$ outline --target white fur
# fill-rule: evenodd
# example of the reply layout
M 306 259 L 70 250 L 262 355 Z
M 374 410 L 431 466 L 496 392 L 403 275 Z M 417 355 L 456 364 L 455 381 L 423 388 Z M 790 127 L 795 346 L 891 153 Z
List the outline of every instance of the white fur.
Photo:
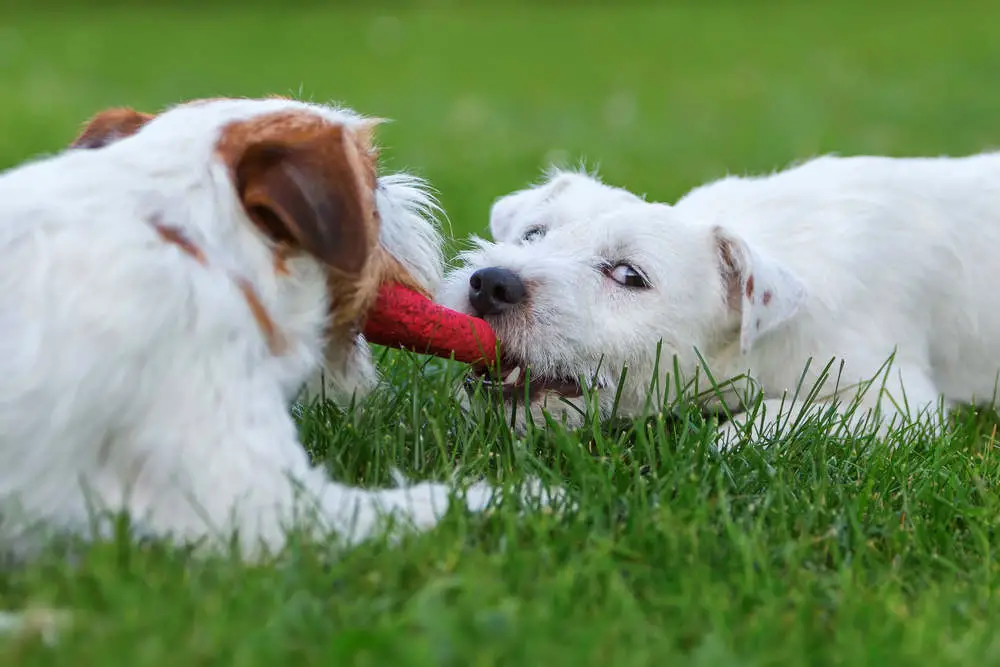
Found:
M 724 426 L 723 443 L 734 443 L 753 414 L 753 436 L 763 440 L 803 410 L 802 395 L 816 387 L 816 411 L 832 403 L 839 411 L 858 408 L 842 426 L 877 423 L 884 434 L 889 426 L 927 416 L 936 427 L 948 409 L 958 403 L 992 403 L 1000 362 L 1000 268 L 995 256 L 1000 243 L 1000 153 L 959 158 L 823 157 L 769 176 L 728 177 L 695 189 L 672 206 L 659 203 L 621 203 L 602 215 L 565 221 L 531 243 L 485 243 L 463 256 L 464 266 L 447 277 L 438 296 L 442 303 L 469 313 L 468 278 L 475 269 L 494 265 L 513 269 L 529 284 L 529 299 L 518 310 L 489 318 L 507 351 L 541 374 L 572 373 L 593 376 L 600 363 L 598 399 L 603 414 L 609 412 L 616 391 L 621 391 L 620 415 L 641 415 L 672 395 L 675 381 L 664 381 L 676 361 L 684 383 L 701 374 L 702 361 L 718 383 L 748 375 L 738 386 L 760 391 L 765 401 Z M 649 290 L 622 287 L 597 269 L 601 263 L 621 260 L 640 268 L 651 278 Z M 660 393 L 647 403 L 658 346 L 661 342 Z M 720 396 L 729 409 L 747 407 L 748 392 L 740 390 Z M 558 410 L 573 426 L 581 421 L 575 409 Z M 519 218 L 536 220 L 538 208 L 518 211 Z M 628 367 L 625 385 L 617 387 L 618 374 Z M 746 296 L 749 277 L 754 277 L 753 298 Z M 860 385 L 875 381 L 855 402 Z M 820 371 L 832 361 L 832 372 L 824 377 Z M 542 406 L 532 406 L 537 424 Z
M 0 174 L 0 538 L 5 549 L 26 554 L 52 531 L 91 535 L 92 510 L 127 511 L 143 533 L 179 541 L 206 539 L 209 546 L 225 543 L 235 530 L 248 556 L 283 546 L 287 528 L 313 510 L 320 528 L 336 531 L 349 543 L 377 533 L 387 512 L 420 529 L 434 525 L 448 505 L 450 486 L 426 483 L 398 489 L 364 490 L 333 483 L 321 468 L 314 467 L 299 442 L 287 404 L 323 360 L 328 303 L 323 270 L 317 261 L 303 257 L 290 261 L 288 278 L 275 275 L 270 247 L 244 214 L 227 170 L 213 151 L 221 129 L 227 123 L 277 111 L 298 110 L 351 126 L 363 120 L 349 110 L 277 99 L 212 101 L 174 107 L 155 118 L 136 135 L 98 150 L 71 150 Z M 440 278 L 440 245 L 430 212 L 434 203 L 416 178 L 398 175 L 380 178 L 377 201 L 382 220 L 382 242 L 419 279 L 432 288 Z M 273 356 L 234 281 L 236 275 L 250 281 L 289 345 L 285 354 Z M 336 380 L 364 387 L 375 375 L 365 344 L 325 352 L 340 373 Z M 182 230 L 208 257 L 207 267 L 158 237 L 149 221 L 154 217 Z M 494 493 L 478 484 L 465 499 L 472 510 L 484 507 Z
M 596 216 L 628 203 L 642 201 L 640 197 L 626 190 L 605 184 L 596 175 L 582 170 L 576 171 L 550 169 L 543 182 L 498 198 L 491 207 L 489 223 L 490 232 L 495 242 L 519 244 L 525 242 L 525 233 L 547 232 L 556 227 Z

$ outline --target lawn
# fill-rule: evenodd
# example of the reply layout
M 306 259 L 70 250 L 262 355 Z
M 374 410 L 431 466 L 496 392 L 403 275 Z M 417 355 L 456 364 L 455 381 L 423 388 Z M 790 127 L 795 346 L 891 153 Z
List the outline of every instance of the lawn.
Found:
M 392 353 L 384 359 L 386 381 L 361 415 L 326 405 L 301 410 L 302 437 L 340 480 L 388 485 L 393 465 L 415 479 L 448 477 L 455 469 L 509 483 L 530 474 L 566 486 L 579 509 L 562 515 L 504 506 L 487 517 L 451 513 L 437 530 L 392 547 L 374 542 L 331 558 L 334 546 L 298 541 L 276 562 L 249 567 L 225 558 L 194 560 L 179 551 L 115 540 L 89 547 L 72 565 L 55 556 L 0 576 L 0 607 L 36 605 L 74 609 L 76 623 L 54 648 L 34 641 L 0 641 L 0 663 L 24 665 L 456 665 L 969 665 L 1000 664 L 1000 572 L 993 554 L 1000 546 L 1000 457 L 989 418 L 963 414 L 947 437 L 915 440 L 891 453 L 867 440 L 833 442 L 809 430 L 765 449 L 748 447 L 723 457 L 709 449 L 710 425 L 682 408 L 681 418 L 513 438 L 497 417 L 473 422 L 451 400 L 461 367 Z M 599 165 L 606 179 L 664 201 L 725 172 L 768 171 L 817 153 L 960 154 L 1000 146 L 1000 5 L 981 2 L 795 3 L 714 1 L 577 8 L 501 4 L 472 8 L 296 9 L 61 11 L 19 10 L 0 25 L 0 168 L 64 147 L 85 117 L 105 106 L 125 104 L 149 111 L 193 96 L 291 94 L 315 100 L 339 100 L 361 111 L 395 119 L 380 135 L 388 168 L 409 168 L 432 180 L 449 215 L 452 249 L 471 233 L 484 233 L 492 198 L 528 183 L 551 161 Z

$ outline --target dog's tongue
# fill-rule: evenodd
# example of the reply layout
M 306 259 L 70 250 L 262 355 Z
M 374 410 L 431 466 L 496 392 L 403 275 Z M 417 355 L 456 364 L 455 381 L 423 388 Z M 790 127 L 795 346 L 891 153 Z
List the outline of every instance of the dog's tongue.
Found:
M 370 342 L 386 346 L 409 349 L 416 352 L 447 358 L 453 354 L 456 360 L 467 363 L 493 363 L 496 359 L 496 336 L 489 324 L 482 319 L 463 314 L 437 304 L 417 292 L 398 284 L 391 283 L 382 286 L 375 304 L 369 314 L 363 333 Z

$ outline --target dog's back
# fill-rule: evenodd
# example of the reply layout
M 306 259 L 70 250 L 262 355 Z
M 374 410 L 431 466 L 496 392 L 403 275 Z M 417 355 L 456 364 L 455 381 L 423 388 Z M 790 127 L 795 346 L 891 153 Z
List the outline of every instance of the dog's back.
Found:
M 791 269 L 807 285 L 810 297 L 795 325 L 775 337 L 762 353 L 800 349 L 820 353 L 821 362 L 860 348 L 856 341 L 865 341 L 864 349 L 878 349 L 886 360 L 895 348 L 897 357 L 920 362 L 950 400 L 991 399 L 1000 359 L 1000 263 L 995 256 L 1000 245 L 1000 154 L 992 153 L 959 158 L 822 157 L 769 176 L 747 178 L 731 177 L 700 187 L 677 202 L 676 210 L 707 224 L 724 224 Z M 864 359 L 863 364 L 879 363 L 877 359 Z

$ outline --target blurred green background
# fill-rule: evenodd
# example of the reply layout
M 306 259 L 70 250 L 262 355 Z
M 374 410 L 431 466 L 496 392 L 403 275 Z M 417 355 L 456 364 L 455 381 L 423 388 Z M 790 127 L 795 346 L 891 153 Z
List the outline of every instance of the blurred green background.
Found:
M 33 156 L 62 148 L 87 116 L 107 105 L 128 105 L 151 111 L 184 99 L 218 95 L 247 96 L 281 93 L 319 101 L 339 100 L 361 112 L 395 119 L 379 134 L 387 168 L 408 168 L 430 179 L 440 192 L 456 238 L 485 230 L 489 205 L 496 196 L 528 184 L 550 162 L 599 166 L 606 180 L 669 201 L 694 185 L 726 173 L 768 171 L 819 153 L 958 154 L 1000 146 L 1000 2 L 757 2 L 749 0 L 637 4 L 389 3 L 272 8 L 259 4 L 212 6 L 82 9 L 82 5 L 7 9 L 0 24 L 0 166 L 8 167 Z
M 454 516 L 443 528 L 398 550 L 368 546 L 329 566 L 326 548 L 293 547 L 286 566 L 237 568 L 224 558 L 204 565 L 156 548 L 97 547 L 67 569 L 60 561 L 0 578 L 0 607 L 18 609 L 27 600 L 80 609 L 78 634 L 54 652 L 0 646 L 0 665 L 344 664 L 526 665 L 982 665 L 997 661 L 996 455 L 972 426 L 954 437 L 883 456 L 826 443 L 717 458 L 686 434 L 677 441 L 624 437 L 557 435 L 544 443 L 570 463 L 583 509 L 558 524 L 548 514 L 505 512 L 483 528 Z M 493 198 L 534 181 L 549 162 L 597 164 L 608 181 L 668 202 L 695 185 L 727 173 L 766 172 L 820 153 L 913 155 L 962 154 L 1000 146 L 1000 1 L 819 2 L 697 1 L 658 4 L 394 2 L 266 7 L 261 2 L 166 9 L 164 0 L 111 9 L 83 0 L 0 0 L 0 168 L 65 147 L 85 119 L 104 106 L 127 105 L 150 112 L 191 97 L 289 94 L 320 101 L 337 100 L 367 114 L 394 118 L 379 135 L 387 168 L 410 168 L 436 185 L 457 239 L 484 231 Z M 469 456 L 534 470 L 493 420 L 485 426 L 460 418 L 448 383 L 396 371 L 392 382 L 418 391 L 380 394 L 383 409 L 366 411 L 359 427 L 347 418 L 303 420 L 304 440 L 328 447 L 335 468 L 371 483 L 379 464 L 446 478 L 454 465 L 433 446 L 455 431 Z

